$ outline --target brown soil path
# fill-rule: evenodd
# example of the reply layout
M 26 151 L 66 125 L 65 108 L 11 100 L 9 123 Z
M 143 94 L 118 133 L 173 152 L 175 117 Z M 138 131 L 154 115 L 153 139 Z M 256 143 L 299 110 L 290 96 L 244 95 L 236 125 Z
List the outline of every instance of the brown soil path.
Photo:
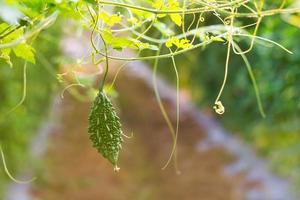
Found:
M 67 95 L 64 100 L 62 108 L 61 125 L 55 132 L 50 142 L 50 147 L 44 161 L 45 165 L 38 174 L 39 179 L 35 184 L 33 191 L 34 196 L 43 200 L 178 200 L 238 200 L 242 199 L 241 185 L 245 184 L 242 177 L 225 177 L 222 173 L 224 166 L 231 161 L 232 157 L 225 153 L 223 149 L 214 149 L 202 153 L 196 150 L 196 146 L 205 135 L 199 126 L 191 117 L 186 114 L 181 118 L 179 144 L 178 143 L 179 163 L 182 174 L 177 176 L 171 164 L 166 170 L 160 170 L 169 155 L 172 142 L 166 125 L 161 115 L 153 93 L 141 80 L 123 75 L 117 80 L 117 88 L 120 92 L 117 104 L 120 110 L 121 119 L 123 119 L 123 127 L 126 133 L 133 131 L 134 137 L 130 139 L 125 139 L 119 162 L 121 169 L 119 173 L 114 172 L 112 166 L 93 149 L 87 135 L 89 104 L 79 102 Z M 165 102 L 170 113 L 174 109 L 169 103 Z

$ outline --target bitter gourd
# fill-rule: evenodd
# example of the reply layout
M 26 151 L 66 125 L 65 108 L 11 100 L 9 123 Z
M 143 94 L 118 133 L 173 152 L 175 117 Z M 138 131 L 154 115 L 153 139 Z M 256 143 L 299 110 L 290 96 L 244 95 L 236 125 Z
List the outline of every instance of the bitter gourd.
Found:
M 89 136 L 94 146 L 103 156 L 105 158 L 114 166 L 116 171 L 118 169 L 117 164 L 119 153 L 122 147 L 122 141 L 123 143 L 122 135 L 122 131 L 121 126 L 120 119 L 117 115 L 115 110 L 110 100 L 107 96 L 104 91 L 100 91 L 96 97 L 92 106 L 91 111 L 89 117 L 89 126 L 88 131 L 90 135 Z

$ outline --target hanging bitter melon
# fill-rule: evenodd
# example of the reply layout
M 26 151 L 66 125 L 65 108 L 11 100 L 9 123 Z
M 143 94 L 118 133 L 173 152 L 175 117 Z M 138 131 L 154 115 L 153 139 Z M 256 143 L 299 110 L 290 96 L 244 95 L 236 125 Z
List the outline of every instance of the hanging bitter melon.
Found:
M 100 153 L 114 166 L 116 171 L 118 169 L 117 164 L 120 148 L 121 150 L 123 140 L 122 137 L 122 133 L 120 120 L 116 113 L 116 112 L 111 102 L 107 96 L 104 91 L 100 91 L 96 97 L 92 106 L 91 111 L 89 117 L 89 126 L 88 131 L 90 135 L 90 138 L 93 143 L 93 145 L 98 151 Z

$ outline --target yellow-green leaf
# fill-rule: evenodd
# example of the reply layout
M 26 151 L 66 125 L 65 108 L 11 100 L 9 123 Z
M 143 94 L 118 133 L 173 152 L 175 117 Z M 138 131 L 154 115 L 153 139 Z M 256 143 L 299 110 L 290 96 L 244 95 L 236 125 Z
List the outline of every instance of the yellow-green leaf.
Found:
M 180 40 L 176 37 L 172 37 L 165 43 L 166 47 L 171 48 L 174 44 L 177 48 L 186 49 L 187 49 L 193 46 L 188 39 L 184 39 L 186 38 Z
M 177 26 L 181 26 L 182 24 L 182 16 L 179 14 L 170 14 L 171 19 Z
M 104 40 L 106 43 L 107 44 L 111 44 L 113 41 L 113 37 L 114 37 L 110 29 L 106 28 L 105 28 L 102 33 L 102 36 Z
M 122 16 L 117 14 L 109 15 L 109 14 L 105 12 L 101 12 L 99 17 L 100 17 L 101 20 L 105 23 L 110 26 L 112 26 L 121 22 L 122 18 Z
M 35 52 L 33 48 L 29 45 L 25 43 L 22 43 L 18 45 L 13 48 L 13 51 L 17 57 L 21 58 L 34 64 L 35 64 L 35 59 L 34 52 Z

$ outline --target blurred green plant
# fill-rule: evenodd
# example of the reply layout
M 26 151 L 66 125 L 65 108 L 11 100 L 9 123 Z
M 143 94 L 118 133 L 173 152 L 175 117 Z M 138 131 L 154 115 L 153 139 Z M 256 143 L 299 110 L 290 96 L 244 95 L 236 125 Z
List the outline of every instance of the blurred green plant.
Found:
M 281 15 L 264 19 L 258 31 L 258 35 L 278 42 L 291 51 L 294 54 L 289 54 L 279 48 L 258 44 L 253 47 L 251 53 L 247 54 L 247 58 L 252 65 L 254 75 L 256 79 L 261 96 L 261 101 L 266 114 L 266 119 L 261 117 L 255 101 L 256 96 L 252 86 L 248 71 L 243 60 L 240 56 L 232 54 L 230 64 L 228 81 L 223 96 L 223 102 L 226 102 L 226 117 L 218 117 L 228 129 L 247 139 L 257 151 L 271 160 L 274 169 L 297 183 L 297 187 L 300 188 L 300 173 L 299 169 L 300 163 L 300 81 L 300 52 L 299 48 L 296 44 L 300 44 L 300 32 L 297 26 L 300 20 L 296 15 L 289 16 Z M 223 78 L 223 74 L 220 73 L 220 66 L 224 63 L 226 52 L 226 47 L 221 43 L 215 43 L 204 49 L 204 51 L 194 51 L 190 54 L 184 54 L 177 58 L 177 62 L 181 79 L 181 84 L 183 88 L 187 88 L 191 93 L 192 99 L 201 107 L 211 107 L 211 103 L 215 98 L 220 82 Z M 159 69 L 166 77 L 175 82 L 166 68 L 171 67 L 172 63 L 165 61 L 162 65 L 167 66 Z M 240 40 L 240 47 L 245 48 L 250 44 L 246 41 Z M 283 18 L 287 23 L 282 23 Z M 247 23 L 252 23 L 250 19 Z
M 23 103 L 18 106 L 13 112 L 7 113 L 19 103 L 22 98 L 23 92 L 24 68 L 23 70 L 24 61 L 12 54 L 13 69 L 4 61 L 0 62 L 0 142 L 6 157 L 7 166 L 11 173 L 14 175 L 26 166 L 27 166 L 30 161 L 29 152 L 29 142 L 34 133 L 38 130 L 40 122 L 42 121 L 47 113 L 53 94 L 57 86 L 56 74 L 58 69 L 58 58 L 60 54 L 58 43 L 43 39 L 49 35 L 57 39 L 60 37 L 60 32 L 56 31 L 61 27 L 58 25 L 51 28 L 38 39 L 37 44 L 32 47 L 41 54 L 47 55 L 51 68 L 47 68 L 40 60 L 37 55 L 35 65 L 28 63 L 27 70 L 26 98 Z M 0 197 L 3 197 L 3 193 L 5 190 L 5 183 L 9 180 L 4 170 L 0 170 Z

